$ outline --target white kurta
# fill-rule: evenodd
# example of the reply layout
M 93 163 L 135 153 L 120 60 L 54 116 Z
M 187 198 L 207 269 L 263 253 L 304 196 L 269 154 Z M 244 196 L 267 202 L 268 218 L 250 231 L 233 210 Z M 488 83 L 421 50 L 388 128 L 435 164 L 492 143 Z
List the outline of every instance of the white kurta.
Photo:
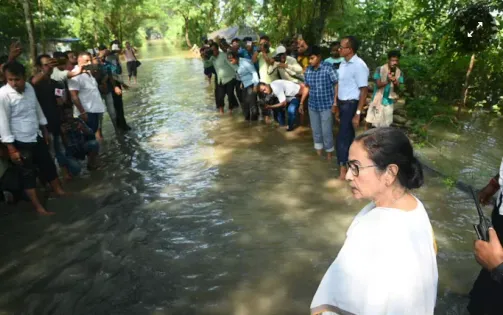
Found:
M 379 315 L 383 314 L 394 315 L 424 315 L 433 314 L 436 301 L 438 275 L 433 231 L 428 216 L 422 203 L 418 200 L 418 205 L 415 210 L 407 212 L 396 209 L 375 207 L 373 203 L 369 204 L 356 216 L 347 232 L 347 238 L 337 257 L 328 270 L 322 280 L 311 304 L 311 314 L 318 314 L 332 312 L 338 314 Z

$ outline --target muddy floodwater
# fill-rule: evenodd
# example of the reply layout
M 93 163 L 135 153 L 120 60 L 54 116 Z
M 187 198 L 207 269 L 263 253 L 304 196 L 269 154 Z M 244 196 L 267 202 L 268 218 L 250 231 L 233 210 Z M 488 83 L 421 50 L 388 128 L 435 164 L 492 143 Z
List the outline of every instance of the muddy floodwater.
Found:
M 104 315 L 121 314 L 169 315 L 196 314 L 274 315 L 308 314 L 312 297 L 322 276 L 339 251 L 352 218 L 366 204 L 352 200 L 348 187 L 336 180 L 337 165 L 315 157 L 308 129 L 287 133 L 273 126 L 245 122 L 239 113 L 222 116 L 215 113 L 213 89 L 204 78 L 202 61 L 175 54 L 163 45 L 151 45 L 143 50 L 138 86 L 127 92 L 125 98 L 127 119 L 134 130 L 116 138 L 106 117 L 101 171 L 83 176 L 64 185 L 71 195 L 63 199 L 49 199 L 47 207 L 57 212 L 54 217 L 42 218 L 27 210 L 10 208 L 0 219 L 0 314 Z M 465 314 L 468 293 L 479 269 L 473 258 L 472 245 L 475 236 L 471 225 L 477 218 L 472 199 L 463 191 L 449 186 L 447 181 L 431 172 L 426 172 L 426 186 L 415 192 L 428 209 L 439 247 L 438 259 L 440 279 L 436 314 Z M 434 146 L 421 149 L 421 159 L 452 177 L 480 187 L 495 173 L 503 155 L 501 118 L 489 115 L 476 115 L 455 131 L 444 128 L 433 129 L 430 141 Z

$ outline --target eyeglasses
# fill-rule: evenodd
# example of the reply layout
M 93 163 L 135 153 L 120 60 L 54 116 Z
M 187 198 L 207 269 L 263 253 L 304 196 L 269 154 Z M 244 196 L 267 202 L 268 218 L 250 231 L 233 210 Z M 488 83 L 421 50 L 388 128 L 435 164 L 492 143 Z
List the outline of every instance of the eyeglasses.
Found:
M 361 169 L 362 170 L 363 169 L 376 167 L 376 165 L 361 166 L 357 164 L 359 162 L 355 160 L 351 160 L 353 161 L 349 161 L 346 163 L 346 167 L 352 171 L 353 176 L 358 177 Z
M 345 49 L 350 47 L 345 47 L 341 46 L 338 48 L 340 50 Z

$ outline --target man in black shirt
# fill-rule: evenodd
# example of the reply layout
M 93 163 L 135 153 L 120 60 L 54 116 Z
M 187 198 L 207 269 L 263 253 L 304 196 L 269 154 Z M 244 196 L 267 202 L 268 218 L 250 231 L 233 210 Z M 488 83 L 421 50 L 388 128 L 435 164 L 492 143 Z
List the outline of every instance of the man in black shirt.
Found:
M 43 54 L 37 57 L 36 62 L 37 72 L 30 80 L 35 92 L 40 105 L 48 122 L 47 128 L 51 136 L 50 146 L 54 153 L 60 167 L 63 169 L 65 178 L 69 179 L 73 175 L 77 175 L 69 167 L 69 163 L 65 156 L 64 149 L 62 145 L 61 134 L 61 119 L 63 111 L 65 91 L 64 83 L 51 79 L 53 68 L 57 66 L 57 61 L 48 55 Z
M 503 243 L 503 191 L 501 187 L 503 180 L 500 175 L 503 174 L 503 159 L 500 168 L 500 173 L 490 179 L 489 183 L 480 191 L 479 196 L 481 204 L 488 204 L 496 193 L 496 200 L 491 217 L 493 227 L 489 231 L 489 243 L 482 240 L 477 240 L 474 245 L 475 256 L 477 260 L 483 267 L 478 276 L 470 293 L 470 301 L 467 308 L 471 315 L 499 315 L 503 313 L 503 249 L 500 244 Z

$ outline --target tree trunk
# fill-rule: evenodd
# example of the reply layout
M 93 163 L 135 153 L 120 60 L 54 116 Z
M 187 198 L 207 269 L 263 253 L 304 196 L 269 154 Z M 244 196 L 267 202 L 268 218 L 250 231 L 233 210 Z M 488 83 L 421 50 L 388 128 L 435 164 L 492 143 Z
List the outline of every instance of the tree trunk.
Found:
M 299 25 L 303 24 L 302 23 L 302 0 L 299 0 L 299 2 L 297 6 L 297 12 L 296 25 L 295 30 L 296 28 L 296 32 L 295 36 L 296 34 L 297 36 L 300 31 Z
M 184 16 L 183 15 L 185 22 L 185 37 L 186 43 L 189 48 L 192 48 L 192 45 L 189 38 L 189 21 L 188 17 Z
M 30 1 L 28 0 L 21 0 L 21 5 L 22 3 L 25 19 L 25 21 L 27 29 L 29 39 L 30 53 L 31 62 L 33 63 L 36 59 L 37 53 L 37 49 L 35 39 L 35 35 L 34 33 L 35 31 L 32 13 L 31 14 Z
M 93 50 L 94 52 L 94 48 L 98 47 L 99 43 L 98 44 L 98 39 L 99 39 L 96 27 L 97 24 L 98 26 L 96 19 L 96 14 L 93 14 L 92 21 L 93 21 L 94 33 L 94 39 Z M 98 6 L 97 4 L 97 0 L 95 0 L 93 4 L 94 4 L 93 11 L 94 12 L 98 12 L 96 11 Z
M 123 20 L 119 19 L 119 35 L 118 39 L 120 43 L 120 47 L 122 45 L 123 41 L 122 23 L 122 21 Z M 122 18 L 122 16 L 119 17 Z
M 319 0 L 318 3 L 319 7 L 314 9 L 315 13 L 317 10 L 317 16 L 311 20 L 306 29 L 306 33 L 307 33 L 305 37 L 309 45 L 319 45 L 323 36 L 323 33 L 328 15 L 332 10 L 334 2 L 333 0 Z
M 42 48 L 42 53 L 46 53 L 47 49 L 45 34 L 45 17 L 43 4 L 43 0 L 38 0 L 38 5 L 41 17 L 41 21 L 40 25 Z
M 459 105 L 458 108 L 457 117 L 459 118 L 461 114 L 462 109 L 466 107 L 467 99 L 468 101 L 469 84 L 469 80 L 475 63 L 476 57 L 475 53 L 473 53 L 471 57 L 469 66 L 467 71 L 464 85 L 462 91 L 462 101 Z

